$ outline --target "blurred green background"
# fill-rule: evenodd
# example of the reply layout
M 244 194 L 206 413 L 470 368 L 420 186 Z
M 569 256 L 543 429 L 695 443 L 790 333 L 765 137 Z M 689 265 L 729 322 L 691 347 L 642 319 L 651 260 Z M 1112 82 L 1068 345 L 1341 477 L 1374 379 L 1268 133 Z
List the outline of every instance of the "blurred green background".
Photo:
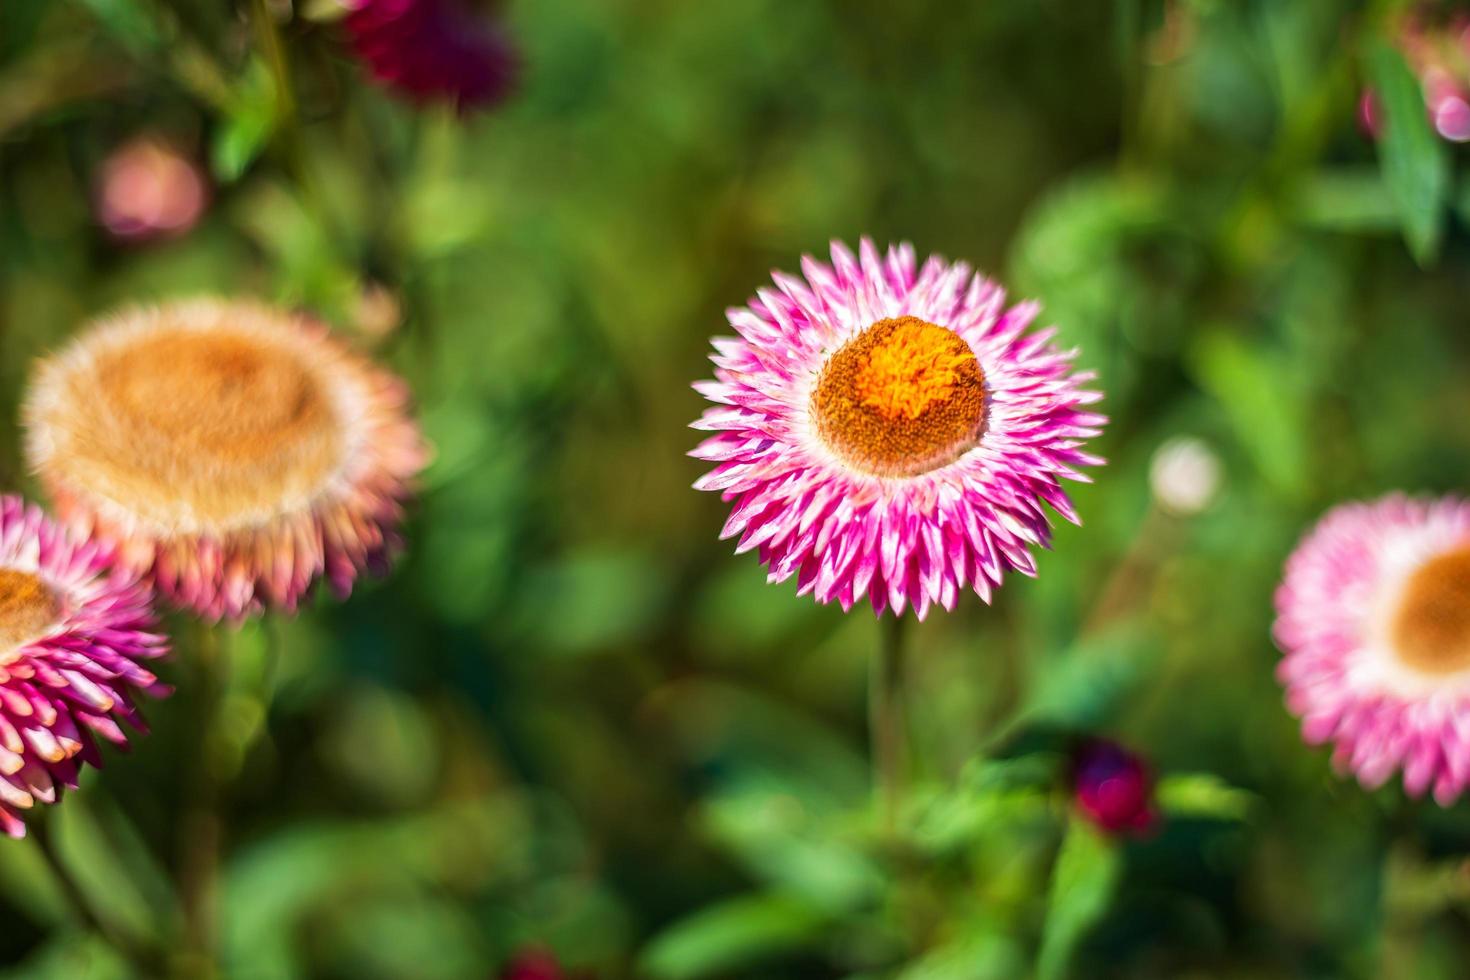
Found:
M 436 454 L 396 573 L 339 604 L 322 599 L 292 621 L 250 625 L 225 643 L 235 663 L 224 732 L 207 760 L 224 780 L 219 972 L 226 977 L 493 978 L 523 949 L 551 950 L 574 977 L 958 980 L 1019 977 L 1464 977 L 1470 970 L 1470 825 L 1464 814 L 1338 780 L 1283 708 L 1268 627 L 1281 562 L 1305 526 L 1337 500 L 1392 490 L 1455 491 L 1470 460 L 1470 189 L 1464 151 L 1433 136 L 1395 42 L 1406 5 L 1335 0 L 990 0 L 986 2 L 521 0 L 503 11 L 526 65 L 515 97 L 477 115 L 404 104 L 366 78 L 323 5 L 266 4 L 285 43 L 296 118 L 285 112 L 248 5 L 200 0 L 6 0 L 0 7 L 0 404 L 12 421 L 31 363 L 92 316 L 120 303 L 198 292 L 257 295 L 317 311 L 411 380 Z M 726 506 L 689 489 L 708 339 L 775 269 L 864 234 L 971 261 L 1044 307 L 1107 393 L 1106 467 L 1074 494 L 1085 527 L 1062 526 L 1034 581 L 1013 576 L 989 608 L 972 596 L 914 630 L 910 690 L 918 781 L 901 841 L 883 839 L 870 817 L 864 698 L 877 629 L 870 612 L 820 608 L 717 539 Z M 182 818 L 196 773 L 189 623 L 177 620 L 176 697 L 149 707 L 154 730 L 52 813 L 59 848 L 110 933 L 167 945 L 182 918 L 172 880 L 192 843 Z M 0 954 L 14 978 L 138 975 L 72 912 L 30 840 L 0 844 Z M 148 246 L 113 241 L 93 214 L 99 167 L 121 144 L 144 134 L 165 137 L 211 172 L 209 209 L 189 235 Z M 1159 772 L 1166 819 L 1147 839 L 1107 841 L 1070 815 L 1059 733 L 1104 733 L 1142 752 Z M 1220 463 L 1219 490 L 1198 505 L 1174 506 L 1149 481 L 1159 447 L 1182 435 Z M 2 485 L 34 494 L 10 423 L 0 428 Z M 1358 124 L 1358 96 L 1368 84 L 1382 90 L 1390 129 L 1377 143 Z

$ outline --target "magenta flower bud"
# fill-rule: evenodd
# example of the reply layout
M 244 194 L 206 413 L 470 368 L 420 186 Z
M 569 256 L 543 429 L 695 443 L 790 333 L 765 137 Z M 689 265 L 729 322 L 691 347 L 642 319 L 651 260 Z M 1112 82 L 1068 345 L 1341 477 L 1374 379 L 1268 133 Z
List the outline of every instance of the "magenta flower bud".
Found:
M 415 102 L 447 101 L 464 110 L 496 104 L 509 95 L 518 74 L 519 59 L 512 44 L 497 22 L 474 14 L 458 0 L 346 0 L 349 11 L 343 23 L 354 50 L 372 75 L 380 82 Z
M 1137 755 L 1112 742 L 1095 740 L 1082 745 L 1073 758 L 1073 792 L 1076 806 L 1091 822 L 1112 834 L 1146 832 L 1156 824 L 1157 816 L 1153 801 L 1153 777 L 1144 761 Z

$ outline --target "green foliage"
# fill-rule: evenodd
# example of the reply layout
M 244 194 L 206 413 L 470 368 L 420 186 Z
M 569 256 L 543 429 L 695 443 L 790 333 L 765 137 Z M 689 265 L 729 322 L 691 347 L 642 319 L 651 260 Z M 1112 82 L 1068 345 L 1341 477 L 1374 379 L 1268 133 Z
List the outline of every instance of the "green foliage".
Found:
M 1052 875 L 1046 925 L 1038 961 L 1038 976 L 1043 980 L 1054 980 L 1067 975 L 1068 963 L 1076 946 L 1084 939 L 1088 930 L 1105 914 L 1121 871 L 1121 858 L 1117 846 L 1102 833 L 1081 819 L 1073 819 L 1069 823 Z
M 1469 464 L 1469 175 L 1464 150 L 1437 136 L 1401 32 L 1417 5 L 1319 0 L 1051 2 L 610 4 L 593 0 L 501 4 L 527 67 L 513 101 L 487 114 L 408 104 L 375 84 L 346 46 L 341 4 L 182 0 L 0 1 L 0 325 L 0 481 L 44 499 L 22 462 L 16 412 L 31 364 L 93 316 L 122 304 L 200 293 L 245 294 L 310 310 L 405 379 L 435 453 L 391 577 L 232 634 L 220 719 L 200 744 L 196 627 L 171 617 L 179 654 L 159 668 L 178 695 L 146 707 L 153 731 L 51 811 L 55 852 L 99 924 L 88 924 L 34 840 L 0 845 L 0 961 L 13 977 L 146 977 L 105 941 L 161 947 L 180 974 L 189 864 L 202 848 L 193 808 L 218 778 L 221 973 L 227 977 L 494 977 L 518 950 L 550 948 L 573 977 L 746 980 L 968 980 L 1021 977 L 1457 977 L 1467 974 L 1464 816 L 1336 779 L 1325 751 L 1304 746 L 1273 676 L 1272 595 L 1285 557 L 1308 524 L 1336 501 L 1390 491 L 1463 492 Z M 1041 312 L 1107 396 L 1095 483 L 1070 487 L 1083 527 L 1059 521 L 1035 579 L 1011 575 L 988 607 L 973 596 L 911 628 L 909 785 L 897 825 L 886 827 L 871 795 L 864 690 L 877 634 L 869 609 L 820 608 L 717 537 L 729 505 L 688 488 L 703 468 L 687 458 L 711 336 L 730 333 L 722 313 L 830 241 L 866 234 L 972 262 Z M 111 151 L 137 135 L 164 135 L 210 175 L 211 198 L 199 225 L 179 239 L 125 244 L 109 237 L 93 211 L 100 171 Z M 1073 746 L 1101 735 L 1140 751 L 1157 775 L 1155 834 L 1113 839 L 1082 819 L 1069 787 Z M 1221 486 L 1195 513 L 1166 508 L 1149 483 L 1156 449 L 1179 435 L 1198 439 L 1220 460 Z M 1365 90 L 1380 109 L 1377 139 L 1356 118 Z M 282 88 L 266 27 L 282 44 Z
M 646 950 L 641 964 L 649 975 L 660 980 L 696 980 L 754 966 L 768 957 L 820 942 L 828 921 L 801 901 L 777 894 L 742 897 L 709 906 L 657 937 Z
M 264 150 L 279 124 L 280 98 L 270 72 L 262 61 L 252 60 L 235 88 L 231 105 L 215 137 L 211 150 L 212 171 L 220 181 L 227 183 L 237 181 Z
M 1441 239 L 1444 205 L 1449 193 L 1449 153 L 1434 131 L 1424 109 L 1424 92 L 1400 53 L 1384 41 L 1372 43 L 1368 53 L 1369 69 L 1383 113 L 1383 138 L 1380 144 L 1385 180 L 1399 208 L 1404 235 L 1417 260 L 1422 264 L 1434 259 Z

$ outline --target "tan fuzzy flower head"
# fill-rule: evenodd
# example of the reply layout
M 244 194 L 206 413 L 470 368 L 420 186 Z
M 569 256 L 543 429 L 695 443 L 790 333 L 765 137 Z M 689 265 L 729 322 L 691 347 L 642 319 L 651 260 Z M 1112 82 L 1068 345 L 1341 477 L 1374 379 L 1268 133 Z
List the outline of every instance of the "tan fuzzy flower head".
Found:
M 322 576 L 343 596 L 363 570 L 383 571 L 398 545 L 403 509 L 429 453 L 408 410 L 408 389 L 401 380 L 339 343 L 318 321 L 254 302 L 200 299 L 120 312 L 94 322 L 60 352 L 40 363 L 23 404 L 27 457 L 65 523 L 116 542 L 123 562 L 152 577 L 159 594 L 210 619 L 237 619 L 270 606 L 290 611 Z

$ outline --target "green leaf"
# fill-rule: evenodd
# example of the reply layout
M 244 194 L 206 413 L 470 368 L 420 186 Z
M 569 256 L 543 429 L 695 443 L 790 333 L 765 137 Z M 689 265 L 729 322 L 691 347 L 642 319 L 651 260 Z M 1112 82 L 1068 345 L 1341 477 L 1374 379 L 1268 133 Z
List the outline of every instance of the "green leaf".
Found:
M 642 971 L 656 980 L 692 980 L 746 967 L 778 955 L 814 945 L 826 930 L 827 919 L 803 902 L 780 893 L 739 897 L 707 908 L 679 922 L 655 938 L 642 956 Z
M 632 549 L 588 549 L 573 552 L 556 562 L 527 572 L 525 583 L 527 598 L 523 601 L 522 628 L 544 648 L 555 653 L 574 655 L 598 652 L 643 638 L 656 623 L 666 607 L 670 585 L 668 572 L 652 554 Z
M 1120 873 L 1120 857 L 1116 844 L 1085 820 L 1075 817 L 1070 823 L 1052 874 L 1049 904 L 1039 960 L 1038 975 L 1042 980 L 1057 980 L 1065 975 L 1073 950 L 1105 912 Z
M 168 887 L 158 878 L 159 870 L 143 855 L 134 853 L 140 843 L 135 832 L 118 837 L 118 819 L 113 821 L 112 832 L 108 833 L 93 811 L 87 794 L 78 792 L 50 815 L 60 857 L 91 904 L 98 917 L 112 927 L 142 942 L 156 937 L 176 913 Z
M 1138 630 L 1124 625 L 1087 637 L 1040 672 L 1036 685 L 1016 723 L 1020 725 L 1049 725 L 1080 729 L 1093 728 L 1106 721 L 1114 707 L 1138 684 L 1152 658 L 1152 651 L 1138 649 L 1145 641 Z
M 1002 760 L 976 759 L 967 764 L 956 785 L 922 802 L 912 828 L 913 844 L 927 853 L 938 854 L 973 847 L 977 841 L 987 839 L 1011 843 L 1028 828 L 1052 825 L 1056 809 L 1049 804 L 1060 758 L 1048 753 L 1036 753 L 1019 758 Z
M 830 812 L 818 789 L 795 781 L 751 775 L 708 801 L 702 817 L 706 831 L 746 865 L 754 876 L 787 894 L 799 896 L 811 905 L 839 916 L 879 897 L 885 882 L 881 871 L 858 846 L 858 842 L 839 833 L 842 815 Z
M 114 949 L 98 936 L 63 931 L 54 934 L 46 943 L 38 948 L 12 969 L 0 973 L 0 980 L 133 980 L 138 976 Z
M 157 21 L 155 11 L 134 0 L 82 0 L 84 6 L 134 55 L 146 55 L 158 49 L 164 42 L 164 33 Z
M 1215 775 L 1207 773 L 1172 774 L 1161 779 L 1155 788 L 1155 797 L 1161 809 L 1170 816 L 1211 818 L 1229 820 L 1244 820 L 1256 799 L 1252 794 L 1228 784 Z
M 1313 173 L 1299 185 L 1293 199 L 1293 204 L 1298 220 L 1313 226 L 1341 232 L 1380 232 L 1397 228 L 1400 221 L 1396 200 L 1384 182 L 1382 174 L 1370 168 L 1340 168 Z
M 280 104 L 271 75 L 265 65 L 257 60 L 252 62 L 243 79 L 234 92 L 234 98 L 221 127 L 215 135 L 211 150 L 212 167 L 216 177 L 227 184 L 238 180 L 267 146 L 278 125 Z
M 1373 45 L 1368 55 L 1368 70 L 1383 116 L 1383 133 L 1378 145 L 1385 181 L 1396 203 L 1407 245 L 1420 265 L 1432 261 L 1438 250 L 1443 229 L 1442 214 L 1449 190 L 1449 160 L 1447 148 L 1431 128 L 1420 84 L 1398 51 L 1381 40 Z
M 1007 980 L 1024 974 L 1024 963 L 1014 943 L 1007 937 L 991 933 L 971 934 L 967 932 L 954 940 L 930 950 L 917 960 L 906 966 L 897 976 L 896 980 Z
M 1299 386 L 1293 385 L 1290 358 L 1281 351 L 1265 344 L 1253 342 L 1227 329 L 1218 329 L 1200 336 L 1190 351 L 1190 367 L 1200 386 L 1213 396 L 1230 421 L 1243 448 L 1249 452 L 1255 465 L 1274 487 L 1289 494 L 1300 495 L 1310 483 L 1307 467 L 1311 454 L 1307 443 L 1306 400 Z

